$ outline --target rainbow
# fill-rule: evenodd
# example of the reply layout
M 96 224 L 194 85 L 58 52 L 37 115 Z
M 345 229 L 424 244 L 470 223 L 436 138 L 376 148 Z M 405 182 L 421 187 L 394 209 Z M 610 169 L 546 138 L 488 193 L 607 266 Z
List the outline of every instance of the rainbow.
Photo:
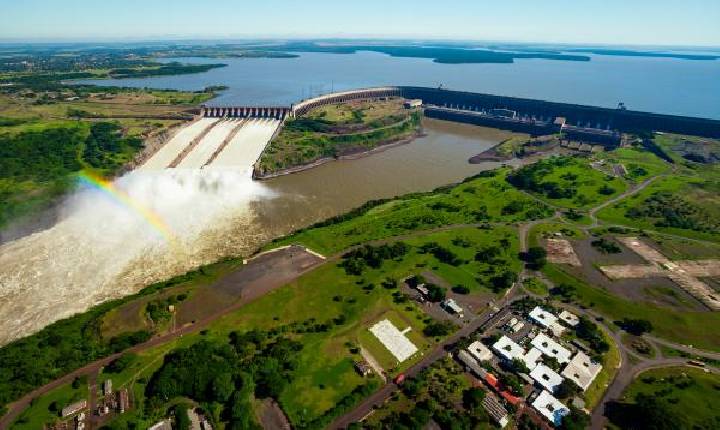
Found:
M 157 214 L 141 205 L 126 193 L 114 186 L 112 182 L 106 180 L 99 176 L 87 171 L 83 171 L 78 174 L 78 179 L 81 184 L 99 191 L 124 207 L 131 210 L 143 219 L 162 237 L 169 243 L 174 243 L 174 235 L 166 224 Z

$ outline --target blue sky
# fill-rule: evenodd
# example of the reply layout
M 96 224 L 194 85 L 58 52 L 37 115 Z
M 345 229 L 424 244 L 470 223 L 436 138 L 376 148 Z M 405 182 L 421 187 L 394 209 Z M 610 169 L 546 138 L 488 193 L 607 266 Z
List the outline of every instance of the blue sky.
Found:
M 289 37 L 355 37 L 426 38 L 563 43 L 671 45 L 703 45 L 720 46 L 720 0 L 456 0 L 427 1 L 423 0 L 171 0 L 0 0 L 0 39 L 34 40 L 210 38 Z

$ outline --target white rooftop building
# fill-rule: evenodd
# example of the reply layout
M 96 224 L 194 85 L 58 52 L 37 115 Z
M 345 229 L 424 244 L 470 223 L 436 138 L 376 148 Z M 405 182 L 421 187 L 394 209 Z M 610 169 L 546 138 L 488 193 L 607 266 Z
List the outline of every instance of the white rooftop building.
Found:
M 553 314 L 544 310 L 541 307 L 537 306 L 529 313 L 529 317 L 534 321 L 541 326 L 551 330 L 555 336 L 560 336 L 565 329 L 562 325 L 558 323 L 558 318 Z
M 479 361 L 487 361 L 491 359 L 493 355 L 491 351 L 483 344 L 479 341 L 475 341 L 469 345 L 467 349 L 473 357 Z
M 523 360 L 529 369 L 533 369 L 537 364 L 541 357 L 542 353 L 538 348 L 532 348 L 524 355 Z
M 559 385 L 563 382 L 563 378 L 552 369 L 545 365 L 540 362 L 530 373 L 530 377 L 535 381 L 541 386 L 550 392 L 554 392 Z
M 514 359 L 521 359 L 525 356 L 525 351 L 522 347 L 506 336 L 502 336 L 492 347 L 499 355 L 509 361 L 511 361 Z
M 560 426 L 562 422 L 562 418 L 570 413 L 570 411 L 567 407 L 548 392 L 543 390 L 536 398 L 533 402 L 532 405 L 536 410 L 556 426 Z
M 568 363 L 572 355 L 571 351 L 565 348 L 548 336 L 540 332 L 531 342 L 531 344 L 545 355 L 556 359 L 561 364 Z
M 572 313 L 565 310 L 563 310 L 559 315 L 560 320 L 561 320 L 566 324 L 571 327 L 578 325 L 579 321 L 579 320 L 578 316 Z
M 565 368 L 562 373 L 562 376 L 573 381 L 584 391 L 587 389 L 602 369 L 602 365 L 593 361 L 583 352 L 579 351 L 572 359 Z

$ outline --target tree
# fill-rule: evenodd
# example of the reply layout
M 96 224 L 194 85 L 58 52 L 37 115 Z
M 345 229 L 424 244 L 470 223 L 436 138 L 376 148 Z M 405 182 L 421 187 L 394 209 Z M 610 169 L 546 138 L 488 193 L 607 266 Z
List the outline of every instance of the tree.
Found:
M 453 287 L 452 286 L 452 291 L 457 294 L 466 295 L 470 293 L 470 289 L 468 287 L 461 285 L 457 285 Z
M 559 428 L 562 430 L 584 430 L 590 427 L 590 418 L 587 414 L 571 405 L 570 408 L 570 414 L 569 414 L 562 418 L 561 424 Z
M 649 321 L 642 319 L 636 319 L 624 318 L 618 325 L 624 330 L 631 334 L 636 336 L 640 336 L 645 333 L 652 331 L 653 327 Z
M 431 283 L 425 285 L 428 291 L 428 299 L 432 302 L 439 302 L 445 300 L 446 296 L 446 289 Z
M 463 402 L 463 406 L 467 409 L 471 411 L 481 406 L 483 400 L 486 394 L 485 390 L 478 387 L 471 387 L 463 392 L 463 397 L 462 395 Z
M 532 246 L 534 247 L 529 247 L 527 252 L 523 256 L 526 263 L 528 267 L 534 270 L 539 270 L 546 264 L 547 260 L 547 251 L 542 247 L 536 246 Z
M 493 291 L 496 293 L 500 292 L 509 288 L 517 281 L 518 277 L 516 273 L 509 271 L 505 271 L 500 275 L 493 277 L 491 281 L 493 287 Z
M 182 404 L 178 404 L 173 408 L 175 419 L 175 430 L 189 430 L 191 425 L 190 420 L 187 413 L 187 406 Z
M 445 336 L 454 330 L 455 326 L 451 322 L 447 321 L 436 321 L 427 325 L 423 330 L 423 332 L 426 336 L 431 337 Z
M 572 381 L 568 379 L 564 379 L 560 385 L 556 388 L 555 393 L 555 397 L 562 399 L 566 399 L 576 395 L 580 392 L 580 388 Z
M 118 358 L 114 360 L 107 366 L 106 365 L 105 371 L 109 373 L 119 373 L 126 369 L 132 362 L 135 359 L 136 355 L 132 353 L 125 353 Z

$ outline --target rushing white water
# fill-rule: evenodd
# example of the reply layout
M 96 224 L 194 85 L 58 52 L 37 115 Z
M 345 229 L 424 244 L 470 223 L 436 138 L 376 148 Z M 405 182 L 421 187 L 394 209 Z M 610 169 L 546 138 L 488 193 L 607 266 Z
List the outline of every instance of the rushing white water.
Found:
M 129 195 L 133 202 L 157 215 L 167 226 L 175 239 L 168 241 L 155 226 L 137 212 L 101 190 L 82 187 L 65 201 L 61 221 L 51 228 L 0 246 L 0 319 L 4 322 L 0 333 L 0 345 L 38 330 L 52 322 L 82 311 L 95 304 L 135 292 L 146 284 L 173 276 L 228 255 L 236 255 L 248 251 L 249 243 L 257 243 L 254 218 L 252 202 L 273 195 L 264 186 L 251 180 L 248 169 L 224 170 L 213 169 L 195 170 L 172 169 L 155 171 L 135 171 L 115 180 L 115 187 Z M 246 234 L 227 236 L 227 229 L 247 229 Z

